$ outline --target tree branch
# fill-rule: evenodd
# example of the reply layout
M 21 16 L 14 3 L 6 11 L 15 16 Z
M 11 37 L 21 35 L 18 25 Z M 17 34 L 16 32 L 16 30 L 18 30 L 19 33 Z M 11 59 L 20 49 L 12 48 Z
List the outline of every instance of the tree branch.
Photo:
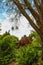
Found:
M 34 24 L 32 20 L 29 16 L 28 14 L 27 16 L 27 14 L 18 0 L 13 2 L 17 5 L 18 8 L 21 12 L 27 19 L 33 28 L 40 34 L 40 31 L 38 27 Z
M 43 4 L 43 0 L 41 0 L 42 5 Z
M 30 3 L 26 0 L 24 0 L 25 3 L 28 8 L 35 19 L 38 26 L 41 27 L 42 23 L 41 25 L 40 16 L 31 6 Z
M 27 7 L 30 11 L 32 15 L 33 15 L 35 19 L 39 19 L 39 15 L 31 6 L 27 0 L 24 0 L 25 3 Z
M 39 0 L 34 0 L 34 2 L 39 13 L 40 15 L 40 4 Z
M 43 0 L 41 0 L 42 3 L 39 2 L 39 0 L 34 0 L 34 2 L 39 13 L 41 15 L 43 14 Z M 41 16 L 41 17 L 42 17 L 43 16 Z
M 43 8 L 42 8 L 40 3 L 39 0 L 34 0 L 34 2 L 39 13 L 40 19 L 39 18 L 40 23 L 40 27 L 42 27 L 43 25 L 43 21 L 42 14 L 42 10 Z

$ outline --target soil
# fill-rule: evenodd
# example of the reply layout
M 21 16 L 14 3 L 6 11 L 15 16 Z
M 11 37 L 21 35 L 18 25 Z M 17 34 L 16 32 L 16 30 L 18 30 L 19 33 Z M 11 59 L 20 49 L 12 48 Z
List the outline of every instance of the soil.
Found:
M 14 62 L 12 62 L 7 65 L 16 65 L 16 63 Z

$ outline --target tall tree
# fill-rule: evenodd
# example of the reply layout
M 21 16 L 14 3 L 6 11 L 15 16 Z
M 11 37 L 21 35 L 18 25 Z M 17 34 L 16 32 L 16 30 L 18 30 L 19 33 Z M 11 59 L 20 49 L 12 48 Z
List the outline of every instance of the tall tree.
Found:
M 11 1 L 17 6 L 20 11 L 26 18 L 30 24 L 36 31 L 40 36 L 41 40 L 42 44 L 41 42 L 42 48 L 42 61 L 43 59 L 43 0 L 33 0 L 34 4 L 35 8 L 33 8 L 30 2 L 30 0 L 8 0 Z M 29 10 L 32 15 L 34 18 L 36 22 L 36 25 L 34 22 L 31 18 L 26 11 L 27 10 Z M 31 1 L 32 1 L 32 0 L 31 0 Z
M 14 3 L 15 3 L 20 11 L 26 18 L 30 24 L 36 31 L 40 36 L 42 43 L 41 42 L 42 48 L 42 60 L 43 58 L 43 0 L 34 0 L 35 8 L 34 10 L 29 1 L 29 0 L 12 0 L 13 2 Z M 26 9 L 28 9 L 30 11 L 34 18 L 37 24 L 37 26 L 32 19 L 30 18 L 32 17 L 28 17 L 30 16 L 26 13 Z M 23 3 L 21 2 L 23 1 Z

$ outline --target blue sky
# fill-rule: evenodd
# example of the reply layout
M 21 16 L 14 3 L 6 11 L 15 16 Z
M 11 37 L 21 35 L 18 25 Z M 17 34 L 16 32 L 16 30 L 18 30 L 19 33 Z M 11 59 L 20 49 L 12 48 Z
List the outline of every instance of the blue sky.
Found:
M 0 2 L 0 20 L 2 20 L 2 22 L 5 18 L 6 17 L 2 14 L 5 13 L 5 5 L 4 4 Z
M 5 6 L 5 4 L 1 2 L 0 2 L 0 19 L 3 22 L 3 20 L 5 20 L 6 19 L 6 16 L 5 15 L 8 15 L 8 12 L 11 13 L 11 12 L 13 13 L 14 11 L 13 10 L 9 9 L 9 7 Z M 34 0 L 29 0 L 30 2 Z M 5 0 L 2 1 L 5 2 Z M 29 11 L 26 12 L 29 13 Z M 7 0 L 6 1 L 7 1 Z M 7 10 L 8 10 L 8 11 Z M 7 12 L 6 12 L 7 11 Z M 4 15 L 3 14 L 4 14 Z

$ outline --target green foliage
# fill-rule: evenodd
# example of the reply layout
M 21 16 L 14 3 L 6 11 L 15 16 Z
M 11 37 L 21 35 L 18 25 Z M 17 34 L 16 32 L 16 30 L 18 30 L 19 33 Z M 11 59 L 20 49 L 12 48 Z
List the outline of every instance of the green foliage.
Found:
M 37 65 L 34 63 L 39 60 L 41 54 L 41 41 L 39 35 L 36 32 L 32 32 L 29 36 L 32 39 L 33 38 L 32 43 L 28 45 L 21 47 L 17 50 L 17 53 L 16 53 L 16 62 L 17 62 L 17 64 L 20 64 L 20 65 Z M 33 38 L 34 37 L 34 38 Z
M 43 65 L 43 61 L 41 59 L 40 65 Z
M 42 42 L 41 41 L 40 37 L 37 32 L 34 31 L 33 30 L 29 36 L 32 41 Z
M 17 47 L 17 45 L 18 41 L 19 41 L 17 37 L 9 35 L 7 35 L 3 37 L 2 40 L 0 38 L 0 65 L 5 65 L 12 60 L 15 60 L 15 55 Z
M 1 36 L 0 39 L 4 38 L 6 36 L 11 34 L 8 32 L 6 32 L 2 35 L 0 35 Z
M 8 65 L 6 64 L 13 60 L 15 60 L 15 62 L 19 65 L 19 64 L 22 65 L 36 65 L 35 62 L 39 60 L 41 53 L 41 41 L 39 36 L 36 32 L 32 32 L 29 36 L 32 40 L 32 43 L 21 47 L 19 48 L 18 49 L 18 44 L 17 44 L 19 40 L 18 39 L 17 37 L 13 36 L 11 36 L 11 35 L 7 33 L 6 35 L 6 33 L 0 36 L 0 65 Z M 38 61 L 40 62 L 40 65 L 43 65 L 43 62 L 42 61 Z M 34 37 L 34 38 L 33 39 L 33 37 Z
M 35 47 L 32 45 L 26 45 L 28 46 L 24 46 L 17 50 L 16 59 L 17 64 L 24 65 L 31 65 L 36 61 L 38 61 L 41 51 L 36 47 Z
M 1 38 L 2 34 L 1 36 L 0 34 L 0 40 Z
M 10 46 L 15 46 L 16 43 L 16 46 L 18 42 L 18 38 L 14 36 L 6 35 L 8 36 L 6 36 L 3 38 L 3 42 L 7 44 L 10 44 Z

